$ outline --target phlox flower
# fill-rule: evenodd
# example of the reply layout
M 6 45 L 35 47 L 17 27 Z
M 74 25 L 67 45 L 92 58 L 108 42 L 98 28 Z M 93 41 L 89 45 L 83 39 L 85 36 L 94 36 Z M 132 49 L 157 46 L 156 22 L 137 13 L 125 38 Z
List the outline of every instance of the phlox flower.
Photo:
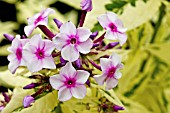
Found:
M 123 69 L 123 64 L 121 62 L 121 58 L 118 54 L 114 53 L 109 57 L 111 58 L 102 58 L 100 59 L 100 63 L 102 71 L 102 74 L 100 75 L 95 75 L 94 78 L 99 85 L 103 85 L 105 81 L 106 83 L 106 90 L 109 90 L 115 87 L 116 87 L 116 86 L 118 83 L 118 79 L 121 78 L 122 75 L 120 71 L 119 71 L 122 67 Z
M 15 36 L 17 37 L 13 39 L 12 44 L 8 49 L 9 53 L 10 52 L 12 53 L 7 56 L 9 57 L 7 57 L 10 62 L 8 66 L 8 68 L 12 74 L 14 74 L 16 70 L 19 66 L 24 66 L 26 65 L 23 59 L 23 48 L 28 41 L 28 39 L 20 39 L 20 36 L 18 35 Z
M 89 72 L 82 70 L 77 70 L 77 72 L 70 62 L 68 62 L 65 66 L 61 68 L 60 73 L 56 75 L 50 77 L 50 83 L 54 89 L 59 90 L 58 95 L 58 99 L 61 101 L 65 101 L 69 100 L 72 96 L 76 98 L 81 99 L 85 97 L 86 93 L 86 86 L 84 84 L 87 80 L 90 74 L 89 73 Z
M 42 40 L 42 38 L 40 34 L 37 34 L 33 36 L 24 48 L 23 54 L 23 58 L 24 60 L 27 64 L 28 69 L 32 72 L 36 72 L 42 69 L 42 68 L 55 69 L 56 67 L 54 60 L 51 54 L 55 47 L 52 41 L 46 39 Z
M 106 33 L 104 37 L 107 39 L 116 40 L 118 40 L 121 46 L 125 43 L 127 39 L 127 35 L 125 33 L 127 29 L 123 27 L 123 24 L 121 20 L 119 19 L 118 18 L 116 14 L 112 12 L 107 12 L 106 14 L 102 14 L 102 15 L 98 17 L 98 20 L 101 25 L 106 31 Z
M 81 4 L 82 10 L 84 10 L 88 12 L 92 10 L 93 6 L 92 8 L 92 0 L 82 0 L 80 4 Z
M 30 36 L 33 31 L 38 25 L 42 25 L 47 26 L 48 22 L 48 15 L 56 12 L 53 10 L 54 9 L 48 8 L 39 13 L 34 15 L 33 17 L 28 18 L 28 24 L 29 25 L 25 26 L 24 31 L 27 36 Z
M 56 47 L 60 52 L 61 50 L 61 56 L 64 57 L 62 58 L 71 62 L 76 61 L 79 57 L 80 56 L 79 52 L 85 54 L 89 53 L 91 48 L 92 48 L 93 44 L 92 40 L 89 38 L 92 33 L 91 33 L 89 29 L 81 27 L 80 27 L 76 29 L 75 25 L 71 22 L 67 22 L 60 27 L 60 33 L 53 38 L 53 42 L 54 42 Z

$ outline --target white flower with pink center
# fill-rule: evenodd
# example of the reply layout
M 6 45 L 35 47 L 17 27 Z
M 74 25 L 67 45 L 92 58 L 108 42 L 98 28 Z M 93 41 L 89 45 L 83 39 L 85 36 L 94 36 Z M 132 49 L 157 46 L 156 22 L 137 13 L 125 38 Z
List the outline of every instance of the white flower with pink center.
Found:
M 18 35 L 17 34 L 15 39 L 14 37 L 14 41 L 13 39 L 11 47 L 8 48 L 8 51 L 12 53 L 9 55 L 8 54 L 8 59 L 10 62 L 8 66 L 8 68 L 11 72 L 12 73 L 14 74 L 16 70 L 19 66 L 24 66 L 26 65 L 23 59 L 23 48 L 28 41 L 28 39 L 20 39 L 20 36 Z
M 120 71 L 119 71 L 122 67 L 123 69 L 123 64 L 121 62 L 121 58 L 118 54 L 114 53 L 109 57 L 111 58 L 101 58 L 100 61 L 102 72 L 103 72 L 102 75 L 95 75 L 94 78 L 99 85 L 103 85 L 105 81 L 106 83 L 106 90 L 109 90 L 117 86 L 118 82 L 118 79 L 121 78 L 122 75 Z
M 85 97 L 86 93 L 86 86 L 84 85 L 88 78 L 90 74 L 89 72 L 82 70 L 77 70 L 77 72 L 70 62 L 68 62 L 65 66 L 61 68 L 60 72 L 61 73 L 50 77 L 50 83 L 54 89 L 59 90 L 58 95 L 58 99 L 61 101 L 65 101 L 69 100 L 72 96 L 76 98 L 81 99 Z
M 121 46 L 125 43 L 127 39 L 127 35 L 125 33 L 127 29 L 123 27 L 123 24 L 121 20 L 119 19 L 118 18 L 116 14 L 112 12 L 107 12 L 107 13 L 102 15 L 98 17 L 98 20 L 101 25 L 106 31 L 106 33 L 104 37 L 107 39 L 116 40 L 118 40 Z
M 93 44 L 92 40 L 89 38 L 92 33 L 91 33 L 89 29 L 81 27 L 80 27 L 76 29 L 75 25 L 71 22 L 68 22 L 64 24 L 60 27 L 60 32 L 54 39 L 53 37 L 53 42 L 54 42 L 56 47 L 60 52 L 61 50 L 61 54 L 63 58 L 63 59 L 67 60 L 71 62 L 75 61 L 79 58 L 80 54 L 81 53 L 85 54 L 89 53 L 91 48 L 92 48 Z
M 24 48 L 23 54 L 23 58 L 24 60 L 27 64 L 28 69 L 32 72 L 36 72 L 41 70 L 43 68 L 51 69 L 55 69 L 56 67 L 54 60 L 51 54 L 52 54 L 52 52 L 55 48 L 55 47 L 52 41 L 46 39 L 42 40 L 42 38 L 40 34 L 37 34 L 33 36 Z
M 26 35 L 29 36 L 30 36 L 33 31 L 38 25 L 42 25 L 47 26 L 48 22 L 48 15 L 56 12 L 53 10 L 54 9 L 48 8 L 39 13 L 34 15 L 33 17 L 28 18 L 28 26 L 25 26 L 24 30 Z

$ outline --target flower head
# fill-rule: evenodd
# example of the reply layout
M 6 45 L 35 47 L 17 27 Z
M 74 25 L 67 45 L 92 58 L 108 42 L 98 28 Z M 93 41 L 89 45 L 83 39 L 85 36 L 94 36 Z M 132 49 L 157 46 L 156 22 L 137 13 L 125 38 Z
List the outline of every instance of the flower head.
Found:
M 118 79 L 121 78 L 122 74 L 120 73 L 119 69 L 123 68 L 123 64 L 121 62 L 121 57 L 117 55 L 119 54 L 114 53 L 109 57 L 111 58 L 106 59 L 108 58 L 101 58 L 100 61 L 102 72 L 103 72 L 102 75 L 98 75 L 94 76 L 94 78 L 99 85 L 103 85 L 105 81 L 106 83 L 106 90 L 109 90 L 115 87 L 116 87 L 116 86 L 118 83 Z
M 82 0 L 80 4 L 81 4 L 82 10 L 84 10 L 88 12 L 92 10 L 93 6 L 92 8 L 92 0 Z
M 18 35 L 17 34 L 15 39 L 13 39 L 12 44 L 8 49 L 9 53 L 10 51 L 11 53 L 12 54 L 8 55 L 8 59 L 10 62 L 8 66 L 8 69 L 14 74 L 16 70 L 19 66 L 24 66 L 26 65 L 23 59 L 23 48 L 25 45 L 29 40 L 27 39 L 20 39 L 20 36 Z
M 52 41 L 45 39 L 43 41 L 41 35 L 37 34 L 33 36 L 24 48 L 23 55 L 24 61 L 27 62 L 27 66 L 30 71 L 32 72 L 36 72 L 42 69 L 42 68 L 55 69 L 56 67 L 54 61 L 54 60 L 51 54 L 55 47 Z
M 127 29 L 123 27 L 123 24 L 121 20 L 119 19 L 118 18 L 116 14 L 112 12 L 107 12 L 107 13 L 102 15 L 98 17 L 98 20 L 101 25 L 106 31 L 106 33 L 104 37 L 107 39 L 116 40 L 118 40 L 121 46 L 126 42 L 127 38 L 126 34 L 125 33 Z
M 48 15 L 56 12 L 53 10 L 54 9 L 48 8 L 39 13 L 34 15 L 33 17 L 29 18 L 28 19 L 28 26 L 25 26 L 24 30 L 26 35 L 29 36 L 30 36 L 33 31 L 38 25 L 42 25 L 47 26 L 48 22 Z
M 85 54 L 89 53 L 91 48 L 92 48 L 93 44 L 92 40 L 89 38 L 92 33 L 91 33 L 89 29 L 81 27 L 77 29 L 76 29 L 75 25 L 71 22 L 68 22 L 64 24 L 60 27 L 60 32 L 54 39 L 53 37 L 53 42 L 54 42 L 56 47 L 60 52 L 61 50 L 61 54 L 63 58 L 63 59 L 67 60 L 71 62 L 75 61 L 80 57 L 79 52 Z
M 116 113 L 117 112 L 120 110 L 124 110 L 125 109 L 121 106 L 115 105 L 114 104 L 113 109 Z
M 50 83 L 54 89 L 59 90 L 58 95 L 58 99 L 61 101 L 65 101 L 69 100 L 72 96 L 76 98 L 81 99 L 85 97 L 86 93 L 86 88 L 84 84 L 87 80 L 90 74 L 89 73 L 89 72 L 81 70 L 77 70 L 77 72 L 70 62 L 68 62 L 65 66 L 61 68 L 60 72 L 61 73 L 50 77 Z
M 24 108 L 30 107 L 31 105 L 35 100 L 34 101 L 34 97 L 30 96 L 25 96 L 23 100 L 23 104 Z

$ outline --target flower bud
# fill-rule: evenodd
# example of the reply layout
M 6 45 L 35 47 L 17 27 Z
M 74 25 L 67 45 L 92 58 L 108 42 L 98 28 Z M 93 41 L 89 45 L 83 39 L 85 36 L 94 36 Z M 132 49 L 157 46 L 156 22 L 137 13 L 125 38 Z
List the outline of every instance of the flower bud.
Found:
M 63 23 L 57 19 L 55 18 L 53 19 L 58 28 L 60 28 Z
M 13 35 L 9 34 L 3 34 L 4 37 L 10 41 L 12 41 L 15 37 Z
M 92 0 L 82 0 L 80 4 L 81 4 L 82 10 L 84 10 L 88 12 L 92 10 Z
M 114 104 L 113 109 L 116 113 L 117 112 L 120 110 L 124 110 L 125 109 L 121 106 L 115 105 Z
M 23 100 L 23 104 L 24 108 L 30 107 L 33 102 L 35 101 L 34 98 L 34 97 L 27 95 L 29 96 L 25 96 Z
M 90 35 L 90 37 L 93 41 L 94 39 L 98 34 L 98 31 L 96 31 L 94 32 Z

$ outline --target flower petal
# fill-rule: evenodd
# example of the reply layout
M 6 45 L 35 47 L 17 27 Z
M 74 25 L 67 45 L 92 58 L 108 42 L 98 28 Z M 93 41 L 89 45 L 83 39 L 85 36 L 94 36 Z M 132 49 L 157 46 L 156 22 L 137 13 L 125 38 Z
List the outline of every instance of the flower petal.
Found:
M 42 62 L 43 60 L 43 68 L 54 69 L 56 69 L 56 66 L 53 58 L 51 57 L 53 56 L 50 56 L 43 58 Z
M 122 69 L 124 66 L 124 64 L 120 63 L 115 67 L 118 69 Z
M 106 14 L 109 20 L 113 23 L 115 23 L 115 22 L 118 18 L 116 14 L 112 12 L 107 12 Z
M 16 70 L 19 66 L 19 63 L 17 59 L 12 60 L 8 65 L 8 68 L 12 74 L 14 74 Z
M 34 48 L 37 47 L 37 48 L 42 47 L 44 47 L 44 43 L 43 43 L 41 34 L 36 34 L 33 36 L 32 37 L 29 42 L 30 42 L 31 46 L 34 46 Z
M 79 43 L 77 46 L 77 47 L 80 52 L 81 53 L 85 54 L 89 53 L 91 48 L 92 48 L 93 44 L 92 40 L 89 38 L 87 41 Z
M 112 23 L 109 19 L 107 15 L 105 14 L 100 15 L 98 18 L 97 18 L 100 24 L 104 29 L 108 28 L 110 23 Z
M 50 77 L 49 81 L 51 85 L 54 89 L 58 90 L 64 86 L 64 82 L 62 81 L 64 81 L 63 77 L 58 74 L 51 76 Z
M 79 51 L 75 48 L 73 44 L 70 44 L 66 46 L 61 50 L 61 54 L 64 60 L 68 60 L 70 62 L 76 61 L 79 57 Z
M 116 33 L 117 32 L 113 32 L 109 30 L 107 30 L 105 36 L 103 36 L 107 39 L 114 40 L 118 40 Z
M 24 31 L 26 35 L 26 36 L 30 36 L 34 29 L 35 29 L 34 25 L 29 25 L 24 27 Z
M 121 78 L 122 74 L 121 72 L 117 70 L 114 75 L 114 78 L 119 79 Z
M 52 41 L 45 39 L 47 40 L 43 40 L 45 44 L 44 48 L 45 54 L 45 56 L 50 56 L 53 51 L 55 48 L 54 43 Z
M 100 62 L 101 68 L 103 72 L 107 71 L 111 66 L 112 68 L 112 60 L 107 58 L 100 58 Z
M 103 74 L 101 75 L 95 75 L 94 78 L 96 82 L 100 85 L 103 85 L 105 80 L 107 77 L 108 76 Z
M 117 86 L 118 82 L 118 80 L 112 77 L 110 79 L 109 77 L 106 81 L 106 90 L 109 90 Z
M 60 28 L 60 33 L 64 33 L 69 36 L 72 35 L 76 35 L 76 28 L 74 24 L 73 23 L 69 21 L 69 22 L 64 23 Z
M 76 83 L 84 84 L 87 80 L 90 75 L 90 73 L 86 71 L 82 70 L 77 70 L 76 73 L 76 77 L 75 75 L 76 81 Z
M 35 58 L 36 59 L 31 59 L 30 62 L 27 63 L 27 65 L 28 69 L 32 72 L 36 72 L 40 71 L 43 67 L 42 61 Z
M 60 75 L 62 75 L 63 77 L 63 75 L 68 77 L 69 79 L 71 77 L 72 79 L 75 75 L 76 71 L 75 69 L 69 61 L 67 64 L 60 69 Z
M 127 35 L 124 33 L 116 33 L 120 44 L 121 46 L 125 43 L 127 39 Z
M 72 96 L 71 92 L 69 91 L 71 90 L 66 87 L 63 87 L 59 89 L 58 95 L 58 99 L 61 101 L 65 101 L 69 100 Z
M 79 39 L 78 38 L 79 42 L 83 42 L 87 40 L 90 36 L 92 33 L 89 29 L 81 27 L 80 26 L 77 30 L 76 36 L 80 38 Z
M 67 45 L 67 40 L 69 39 L 67 35 L 63 33 L 60 33 L 54 37 L 53 40 L 54 43 L 56 48 L 57 48 L 60 52 L 62 48 Z
M 48 8 L 44 10 L 41 16 L 44 17 L 42 18 L 48 17 L 49 14 L 54 14 L 55 12 L 56 11 L 50 8 Z
M 122 58 L 116 53 L 114 51 L 110 57 L 111 61 L 112 60 L 114 66 L 116 66 L 120 63 L 121 63 Z
M 78 85 L 76 86 L 71 88 L 71 92 L 74 97 L 80 99 L 84 98 L 86 94 L 86 89 L 85 85 Z

